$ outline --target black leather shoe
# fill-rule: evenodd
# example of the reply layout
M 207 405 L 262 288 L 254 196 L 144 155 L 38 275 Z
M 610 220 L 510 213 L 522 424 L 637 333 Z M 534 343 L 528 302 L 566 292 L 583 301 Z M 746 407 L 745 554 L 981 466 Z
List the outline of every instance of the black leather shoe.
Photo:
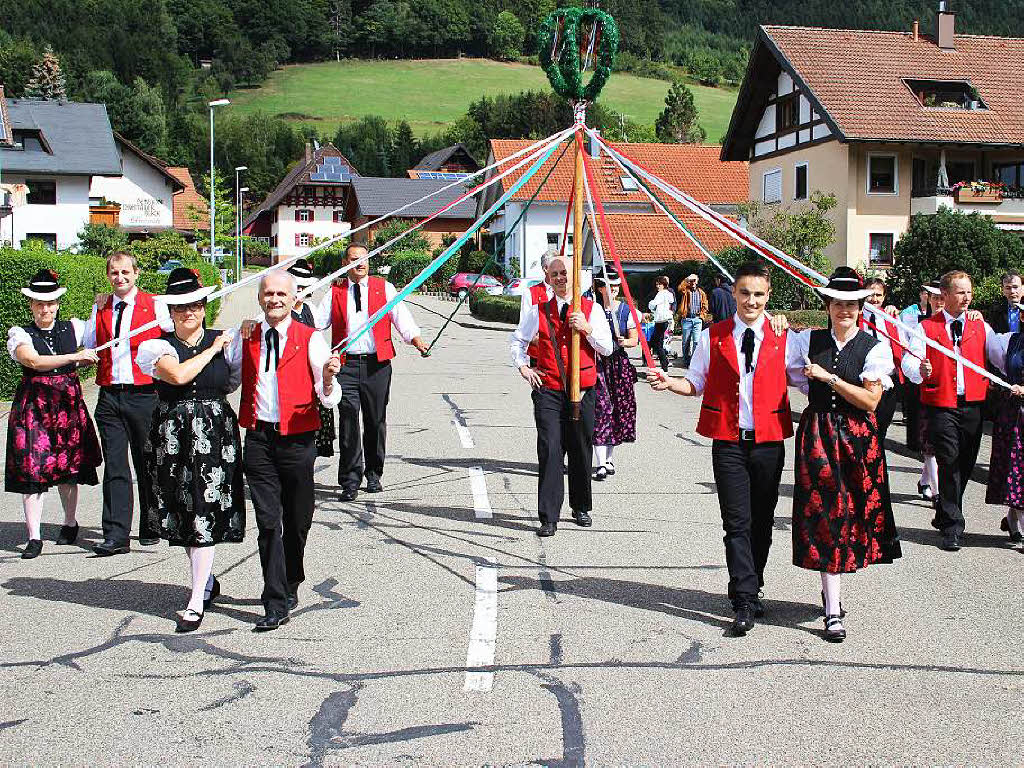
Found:
M 77 523 L 73 526 L 63 525 L 56 540 L 56 544 L 61 545 L 71 545 L 75 543 L 79 532 L 79 526 Z
M 764 617 L 766 612 L 763 602 L 760 598 L 756 598 L 752 603 L 752 607 L 753 613 L 754 618 L 759 619 Z
M 299 603 L 298 598 L 296 592 L 291 592 L 287 594 L 286 601 L 286 606 L 289 612 L 290 612 L 296 609 Z
M 104 557 L 122 554 L 126 554 L 131 550 L 127 544 L 120 544 L 110 540 L 106 540 L 101 543 L 94 545 L 93 550 L 97 556 Z
M 958 552 L 961 548 L 960 534 L 953 532 L 944 534 L 940 546 L 941 549 L 950 552 Z
M 366 489 L 366 493 L 381 493 L 383 489 L 379 479 L 375 478 L 367 478 Z
M 204 600 L 204 611 L 210 607 L 215 599 L 221 594 L 221 586 L 219 581 L 214 576 L 214 578 L 210 593 Z
M 737 608 L 732 625 L 732 631 L 734 636 L 740 637 L 744 636 L 753 629 L 755 625 L 752 606 L 747 605 Z
M 21 555 L 21 559 L 35 559 L 41 552 L 43 547 L 43 543 L 41 539 L 30 539 L 27 544 Z
M 930 522 L 931 527 L 935 528 L 937 530 L 941 530 L 942 526 L 936 514 Z
M 176 632 L 181 633 L 191 632 L 197 630 L 201 625 L 204 615 L 192 609 L 188 608 L 178 614 L 176 618 Z
M 536 533 L 538 537 L 551 537 L 555 535 L 557 528 L 557 523 L 544 522 L 537 530 Z
M 346 502 L 354 501 L 358 495 L 358 491 L 355 489 L 343 489 L 340 496 L 341 501 Z
M 1010 530 L 1009 522 L 1008 518 L 1004 516 L 1000 523 L 1000 530 L 1008 533 L 1010 542 L 1013 544 L 1018 544 L 1024 541 L 1024 537 L 1019 531 L 1015 532 Z
M 825 616 L 825 627 L 823 636 L 826 641 L 834 643 L 840 643 L 844 641 L 846 637 L 846 632 L 840 616 Z
M 289 621 L 289 615 L 286 613 L 280 614 L 267 612 L 267 615 L 257 621 L 254 626 L 254 631 L 258 632 L 262 632 L 275 630 Z
M 577 525 L 584 527 L 591 527 L 593 523 L 589 512 L 583 511 L 572 511 L 573 518 Z
M 154 546 L 158 544 L 160 540 L 158 537 L 142 537 L 140 536 L 138 540 L 141 546 Z

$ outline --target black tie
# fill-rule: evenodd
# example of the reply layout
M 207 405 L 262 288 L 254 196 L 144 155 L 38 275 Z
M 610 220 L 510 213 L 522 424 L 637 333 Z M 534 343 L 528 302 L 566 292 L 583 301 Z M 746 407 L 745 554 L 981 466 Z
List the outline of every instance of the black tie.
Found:
M 560 321 L 564 323 L 566 320 L 569 305 L 567 303 L 562 306 L 560 311 L 559 316 Z
M 950 331 L 954 346 L 959 346 L 962 336 L 963 322 L 958 319 L 951 322 L 950 327 Z
M 741 351 L 745 357 L 746 372 L 749 373 L 753 370 L 753 360 L 755 337 L 754 331 L 749 328 L 744 331 L 741 346 Z
M 279 336 L 274 328 L 269 328 L 265 334 L 267 349 L 267 356 L 265 366 L 265 371 L 270 371 L 271 356 L 273 352 L 274 368 L 276 372 L 279 360 Z
M 353 292 L 355 308 L 356 312 L 361 312 L 362 310 L 361 291 L 359 283 L 353 283 Z
M 115 314 L 116 314 L 113 333 L 114 339 L 119 338 L 122 319 L 124 311 L 126 306 L 126 302 L 122 301 L 115 306 Z

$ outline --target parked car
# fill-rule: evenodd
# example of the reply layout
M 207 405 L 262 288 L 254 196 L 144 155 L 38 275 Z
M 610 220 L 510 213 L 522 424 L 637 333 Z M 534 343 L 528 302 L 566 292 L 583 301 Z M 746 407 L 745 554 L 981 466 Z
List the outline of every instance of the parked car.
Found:
M 465 297 L 471 289 L 476 290 L 483 289 L 490 295 L 501 295 L 505 285 L 496 277 L 474 273 L 457 273 L 450 278 L 448 290 L 450 294 L 461 299 Z
M 511 296 L 521 296 L 534 286 L 543 283 L 542 279 L 535 279 L 515 278 L 508 283 L 504 289 L 504 295 Z
M 168 275 L 175 269 L 183 266 L 182 262 L 176 259 L 172 259 L 165 262 L 157 269 L 157 274 Z

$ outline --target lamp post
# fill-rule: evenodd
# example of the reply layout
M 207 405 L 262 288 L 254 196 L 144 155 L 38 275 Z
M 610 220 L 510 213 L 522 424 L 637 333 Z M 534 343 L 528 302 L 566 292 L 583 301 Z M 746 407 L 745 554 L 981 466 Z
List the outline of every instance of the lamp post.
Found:
M 244 266 L 244 240 L 239 239 L 239 248 L 238 252 L 239 256 L 239 275 Z M 239 209 L 240 211 L 244 200 L 244 194 L 249 191 L 249 187 L 243 186 L 239 191 Z M 240 228 L 242 223 L 241 213 L 239 213 Z
M 229 99 L 218 99 L 208 103 L 210 115 L 210 201 L 209 205 L 210 229 L 210 253 L 211 263 L 215 263 L 215 179 L 214 156 L 214 108 L 229 105 L 230 103 Z
M 236 207 L 235 225 L 236 229 L 236 249 L 235 253 L 236 259 L 236 281 L 240 279 L 241 265 L 240 255 L 241 239 L 241 199 L 240 174 L 244 171 L 248 170 L 247 166 L 235 166 L 236 182 Z

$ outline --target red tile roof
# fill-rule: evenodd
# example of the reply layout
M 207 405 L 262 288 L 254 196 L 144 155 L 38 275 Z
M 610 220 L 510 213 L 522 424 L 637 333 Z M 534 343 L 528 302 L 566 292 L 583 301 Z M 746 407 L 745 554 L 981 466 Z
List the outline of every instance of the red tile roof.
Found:
M 619 256 L 623 262 L 636 263 L 640 262 L 649 263 L 676 262 L 690 260 L 705 261 L 705 256 L 678 228 L 676 224 L 663 214 L 608 214 L 606 218 Z M 725 247 L 736 245 L 736 241 L 692 214 L 686 214 L 679 216 L 686 226 L 709 251 L 715 253 Z M 605 253 L 606 261 L 611 262 L 611 253 Z
M 173 210 L 173 228 L 183 232 L 192 232 L 196 228 L 209 231 L 209 208 L 208 201 L 196 191 L 189 169 L 185 167 L 168 167 L 166 171 L 184 185 L 184 191 L 175 193 L 172 200 Z M 194 224 L 190 215 L 190 210 L 193 206 L 199 213 L 199 221 Z
M 760 41 L 777 51 L 804 83 L 846 140 L 885 140 L 997 144 L 1024 144 L 1024 103 L 1020 90 L 1020 76 L 1024 69 L 1024 39 L 969 35 L 954 35 L 954 50 L 941 50 L 931 36 L 922 35 L 915 41 L 910 33 L 779 26 L 763 26 Z M 908 79 L 969 81 L 977 90 L 987 110 L 924 108 L 903 81 Z

